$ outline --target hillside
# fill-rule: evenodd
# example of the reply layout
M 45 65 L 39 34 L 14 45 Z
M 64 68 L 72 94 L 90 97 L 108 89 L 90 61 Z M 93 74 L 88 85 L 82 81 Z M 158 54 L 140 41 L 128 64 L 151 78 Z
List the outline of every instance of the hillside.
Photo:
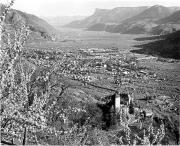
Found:
M 178 24 L 180 24 L 180 10 L 175 12 L 174 13 L 167 17 L 161 19 L 157 21 L 157 23 L 162 24 L 166 23 L 170 23 L 175 24 L 173 23 Z
M 155 22 L 159 25 L 155 27 L 151 30 L 151 33 L 156 35 L 157 34 L 166 34 L 170 32 L 170 33 L 175 31 L 180 30 L 180 10 L 177 11 L 168 16 L 158 20 Z
M 118 7 L 110 10 L 104 9 L 96 9 L 94 13 L 94 14 L 80 21 L 74 21 L 69 24 L 65 25 L 67 27 L 84 28 L 90 27 L 90 26 L 95 24 L 98 23 L 119 23 L 124 20 L 131 17 L 136 15 L 140 13 L 146 9 L 148 7 Z
M 156 6 L 153 6 L 147 9 L 141 13 L 124 21 L 121 23 L 130 23 L 140 21 L 149 20 L 151 21 L 163 18 L 170 15 L 172 12 L 172 10 L 171 10 L 167 7 L 162 6 L 158 5 L 154 5 Z
M 156 26 L 151 29 L 149 33 L 155 35 L 163 35 L 167 34 L 180 30 L 180 24 L 176 24 L 164 23 L 166 24 L 161 24 Z
M 164 30 L 162 26 L 161 29 L 157 29 L 159 28 L 155 21 L 156 21 L 163 18 L 168 16 L 172 14 L 176 9 L 174 9 L 157 5 L 156 5 L 147 9 L 141 13 L 135 16 L 125 20 L 119 25 L 116 26 L 114 32 L 128 33 L 133 34 L 145 33 L 149 33 L 150 32 L 154 34 L 159 34 L 163 32 Z M 155 29 L 152 31 L 153 28 L 157 28 Z M 170 32 L 172 32 L 171 30 Z
M 179 29 L 179 25 L 177 25 L 179 20 L 179 14 L 178 10 L 180 10 L 180 8 L 178 7 L 166 7 L 159 5 L 154 5 L 156 6 L 148 7 L 118 7 L 111 10 L 101 9 L 96 9 L 95 13 L 92 15 L 82 20 L 76 21 L 71 22 L 71 23 L 66 25 L 66 27 L 85 28 L 90 31 L 104 31 L 116 33 L 133 34 L 140 34 L 149 33 L 154 35 L 165 34 L 173 32 Z M 168 20 L 174 21 L 173 25 L 168 23 Z M 162 24 L 158 23 L 158 21 L 162 21 Z
M 88 28 L 87 30 L 94 31 L 104 31 L 106 26 L 104 23 L 97 23 L 93 25 Z
M 53 36 L 56 32 L 55 28 L 49 24 L 44 20 L 34 15 L 30 14 L 17 10 L 11 9 L 6 17 L 5 22 L 5 23 L 10 24 L 12 24 L 13 27 L 19 27 L 20 23 L 24 23 L 27 26 L 29 26 L 30 30 L 35 33 L 38 34 L 40 34 L 42 37 L 47 38 L 51 37 L 52 34 Z M 1 11 L 0 13 L 1 15 L 4 10 L 3 5 L 0 6 L 1 7 L 0 11 Z
M 180 59 L 180 31 L 176 31 L 176 32 L 166 35 L 162 36 L 156 40 L 156 36 L 153 42 L 147 43 L 140 45 L 134 46 L 140 48 L 142 49 L 140 49 L 130 51 L 134 53 L 145 54 L 150 55 L 163 57 L 166 58 Z M 146 40 L 146 39 L 138 39 L 141 40 Z M 147 38 L 148 41 L 149 38 Z
M 147 21 L 136 21 L 138 22 L 126 23 L 120 24 L 113 28 L 115 29 L 111 31 L 117 33 L 130 34 L 143 34 L 149 32 L 152 28 L 158 26 L 155 23 Z

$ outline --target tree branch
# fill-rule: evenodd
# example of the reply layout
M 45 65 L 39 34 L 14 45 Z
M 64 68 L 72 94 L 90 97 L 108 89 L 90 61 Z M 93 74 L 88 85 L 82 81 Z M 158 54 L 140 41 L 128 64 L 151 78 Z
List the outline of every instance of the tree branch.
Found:
M 15 144 L 8 142 L 7 142 L 3 140 L 1 140 L 1 144 L 11 145 L 15 145 Z

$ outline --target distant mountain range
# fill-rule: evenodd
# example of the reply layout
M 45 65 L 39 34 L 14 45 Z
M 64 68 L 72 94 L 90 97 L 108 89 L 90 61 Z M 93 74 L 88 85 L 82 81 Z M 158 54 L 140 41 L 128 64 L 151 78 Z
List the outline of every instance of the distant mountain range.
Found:
M 46 20 L 48 23 L 57 28 L 65 25 L 73 21 L 81 20 L 87 17 L 88 16 L 57 16 L 55 17 L 42 17 L 42 19 Z
M 82 20 L 76 21 L 74 21 L 64 26 L 67 27 L 80 28 L 84 28 L 91 31 L 105 31 L 117 33 L 136 34 L 146 33 L 157 34 L 163 34 L 172 32 L 179 29 L 180 13 L 180 7 L 166 7 L 159 5 L 154 5 L 156 6 L 148 7 L 121 7 L 115 8 L 111 10 L 101 9 L 96 9 L 95 13 L 92 15 Z
M 74 21 L 69 24 L 66 25 L 66 27 L 83 28 L 87 28 L 97 23 L 107 23 L 117 24 L 126 19 L 136 15 L 140 13 L 149 7 L 118 7 L 111 10 L 103 9 L 96 9 L 93 15 L 90 16 L 82 20 L 78 21 Z
M 5 22 L 7 24 L 11 24 L 12 27 L 18 27 L 19 24 L 22 23 L 29 27 L 32 32 L 36 35 L 40 36 L 44 38 L 49 38 L 53 35 L 55 35 L 57 31 L 56 30 L 54 27 L 49 24 L 44 20 L 34 15 L 30 14 L 20 11 L 19 10 L 11 9 L 8 13 L 6 17 Z M 5 6 L 2 4 L 0 4 L 0 15 L 2 15 L 2 13 L 4 10 Z

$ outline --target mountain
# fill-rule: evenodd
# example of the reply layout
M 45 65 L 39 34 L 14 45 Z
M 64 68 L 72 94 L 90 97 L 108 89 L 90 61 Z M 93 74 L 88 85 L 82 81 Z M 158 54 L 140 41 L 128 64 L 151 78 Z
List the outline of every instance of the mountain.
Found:
M 164 23 L 166 24 L 161 24 L 152 28 L 149 32 L 150 34 L 157 35 L 163 35 L 168 34 L 174 32 L 178 30 L 180 30 L 180 24 L 174 24 Z
M 158 20 L 166 17 L 170 15 L 179 8 L 174 9 L 176 8 L 172 7 L 166 7 L 158 5 L 155 5 L 145 10 L 139 14 L 130 18 L 127 19 L 121 22 L 121 24 L 120 24 L 115 27 L 113 32 L 129 33 L 132 34 L 138 34 L 145 33 L 154 32 L 156 31 L 158 24 L 155 22 Z M 156 29 L 154 29 L 154 31 L 150 31 L 152 30 L 152 28 L 156 28 Z
M 154 41 L 152 42 L 140 45 L 134 46 L 141 49 L 134 50 L 130 51 L 134 53 L 145 54 L 150 55 L 163 57 L 166 58 L 180 59 L 180 30 L 166 35 L 160 36 L 159 36 L 157 41 L 156 39 L 157 37 L 145 38 L 141 38 L 137 40 L 142 40 L 142 41 L 146 40 L 150 40 L 152 41 L 153 39 L 154 38 Z
M 58 16 L 54 17 L 41 17 L 48 22 L 48 23 L 57 28 L 60 27 L 61 27 L 73 21 L 81 20 L 87 17 L 85 16 Z
M 53 35 L 56 34 L 56 29 L 49 24 L 44 20 L 34 15 L 23 12 L 18 10 L 12 9 L 11 9 L 7 15 L 5 21 L 6 24 L 10 24 L 14 27 L 20 27 L 18 26 L 22 23 L 29 27 L 31 31 L 37 34 L 39 34 L 43 37 L 45 38 L 49 38 Z M 2 11 L 3 13 L 5 7 L 1 3 L 0 8 L 1 8 L 0 10 L 0 14 L 2 14 Z
M 162 6 L 158 5 L 154 5 L 156 6 L 153 6 L 147 9 L 141 13 L 124 21 L 121 23 L 130 23 L 140 21 L 150 20 L 151 21 L 160 19 L 170 15 L 172 13 L 172 9 L 170 9 L 167 7 Z
M 159 24 L 166 24 L 164 23 L 173 24 L 180 24 L 180 10 L 178 11 L 177 11 L 172 14 L 171 15 L 161 19 L 156 22 Z
M 111 28 L 109 32 L 117 33 L 128 34 L 143 34 L 149 32 L 152 28 L 157 26 L 157 24 L 153 24 L 155 23 L 148 21 L 150 22 L 144 21 L 136 21 L 138 22 L 127 23 L 123 23 L 115 26 L 114 25 L 112 30 Z M 104 30 L 107 31 L 109 30 Z M 107 26 L 106 28 L 108 28 Z
M 154 34 L 165 34 L 170 33 L 175 31 L 180 30 L 180 10 L 177 11 L 172 14 L 168 16 L 158 20 L 155 22 L 159 25 L 157 26 L 153 28 L 152 27 L 151 33 Z M 177 10 L 177 8 L 175 9 Z
M 66 26 L 66 27 L 83 28 L 87 28 L 97 23 L 114 24 L 114 23 L 117 24 L 126 19 L 136 15 L 140 13 L 146 9 L 148 7 L 118 7 L 110 10 L 106 9 L 96 9 L 93 15 L 90 16 L 82 20 L 78 21 L 74 21 L 64 26 Z
M 179 15 L 178 10 L 180 10 L 180 7 L 166 7 L 159 5 L 154 5 L 156 6 L 148 7 L 118 7 L 110 10 L 104 9 L 96 9 L 95 13 L 92 15 L 82 20 L 76 21 L 74 21 L 64 26 L 69 27 L 80 28 L 84 28 L 90 31 L 104 31 L 116 33 L 133 34 L 139 34 L 148 33 L 157 35 L 161 34 L 165 34 L 173 32 L 179 29 L 179 26 L 175 24 L 167 24 L 166 19 L 174 21 L 179 22 Z M 158 23 L 158 21 L 162 21 L 162 24 Z

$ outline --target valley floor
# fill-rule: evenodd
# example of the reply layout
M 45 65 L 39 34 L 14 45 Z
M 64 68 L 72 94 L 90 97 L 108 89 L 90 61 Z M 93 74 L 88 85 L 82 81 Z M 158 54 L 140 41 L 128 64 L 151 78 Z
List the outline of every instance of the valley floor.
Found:
M 61 30 L 60 36 L 61 36 L 60 40 L 53 42 L 46 41 L 34 42 L 29 42 L 28 47 L 27 45 L 28 50 L 36 50 L 35 54 L 39 55 L 39 59 L 46 60 L 46 56 L 51 60 L 52 56 L 52 62 L 61 61 L 62 52 L 66 54 L 67 63 L 65 60 L 65 66 L 67 69 L 66 77 L 62 77 L 58 73 L 61 68 L 55 72 L 56 76 L 53 80 L 54 84 L 63 84 L 57 86 L 55 89 L 56 92 L 63 91 L 60 100 L 65 99 L 71 99 L 79 102 L 96 103 L 103 103 L 103 98 L 114 93 L 118 90 L 118 92 L 130 94 L 136 103 L 137 107 L 146 108 L 154 112 L 155 115 L 160 117 L 163 119 L 168 119 L 166 126 L 175 121 L 175 128 L 179 123 L 178 118 L 178 108 L 177 103 L 179 102 L 180 88 L 180 69 L 179 71 L 180 62 L 176 60 L 168 62 L 167 60 L 163 60 L 157 57 L 147 56 L 147 55 L 131 53 L 130 51 L 137 48 L 132 47 L 137 43 L 134 39 L 143 35 L 131 35 L 113 34 L 105 32 L 88 32 L 80 30 Z M 165 143 L 176 143 L 177 138 L 177 129 L 171 136 L 169 128 L 164 142 Z M 55 108 L 60 108 L 62 103 L 59 100 Z M 70 106 L 74 107 L 76 103 L 70 101 Z M 72 64 L 72 67 L 67 66 Z M 116 71 L 120 69 L 120 72 Z M 60 54 L 59 56 L 55 54 Z M 67 88 L 63 86 L 67 86 Z M 58 125 L 56 125 L 58 129 Z
M 55 50 L 59 51 L 59 50 L 67 52 L 81 50 L 79 49 L 87 50 L 91 48 L 100 48 L 98 49 L 105 48 L 105 49 L 118 48 L 119 53 L 127 55 L 131 55 L 137 57 L 139 60 L 140 65 L 149 68 L 150 71 L 155 73 L 161 80 L 162 81 L 157 84 L 151 85 L 144 85 L 145 87 L 152 86 L 153 86 L 154 90 L 154 92 L 158 92 L 159 94 L 176 95 L 180 94 L 180 63 L 179 61 L 171 62 L 159 60 L 158 62 L 158 57 L 152 57 L 147 55 L 132 53 L 130 51 L 139 48 L 133 47 L 139 44 L 135 39 L 138 38 L 146 37 L 148 35 L 132 35 L 120 34 L 104 32 L 88 31 L 81 30 L 77 29 L 61 28 L 59 30 L 59 37 L 58 41 L 53 42 L 42 40 L 44 41 L 37 41 L 29 42 L 28 47 L 30 49 L 34 48 L 32 49 L 52 50 L 50 51 Z

